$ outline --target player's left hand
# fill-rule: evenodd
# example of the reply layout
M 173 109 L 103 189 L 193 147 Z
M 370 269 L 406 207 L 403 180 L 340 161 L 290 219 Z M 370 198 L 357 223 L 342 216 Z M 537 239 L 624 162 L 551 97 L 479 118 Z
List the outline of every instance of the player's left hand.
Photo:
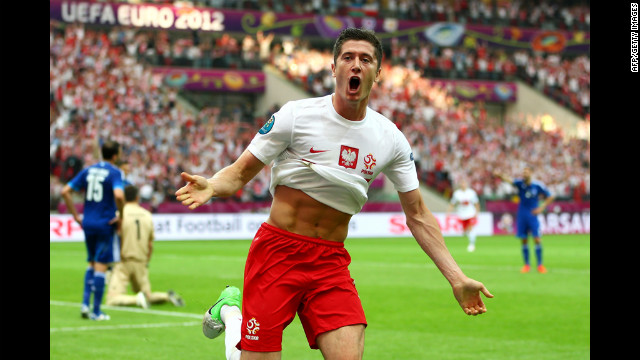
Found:
M 488 298 L 492 298 L 494 297 L 482 283 L 472 279 L 468 278 L 459 284 L 454 285 L 453 288 L 454 296 L 466 314 L 475 316 L 486 312 L 487 309 L 480 295 L 480 291 Z
M 78 216 L 74 216 L 74 219 L 80 226 L 82 229 L 82 224 L 83 218 L 81 214 L 76 215 Z

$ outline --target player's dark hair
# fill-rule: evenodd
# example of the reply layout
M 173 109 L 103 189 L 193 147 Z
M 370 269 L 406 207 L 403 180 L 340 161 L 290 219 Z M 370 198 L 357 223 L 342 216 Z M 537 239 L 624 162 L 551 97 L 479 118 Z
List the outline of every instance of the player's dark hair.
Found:
M 136 201 L 139 191 L 137 187 L 133 185 L 126 185 L 124 189 L 125 201 L 130 202 Z
M 112 160 L 113 156 L 118 154 L 119 153 L 120 145 L 117 141 L 110 140 L 106 140 L 103 144 L 101 149 L 102 153 L 102 158 L 107 161 Z
M 333 46 L 334 64 L 335 64 L 345 42 L 349 40 L 363 40 L 368 42 L 374 46 L 377 63 L 377 69 L 380 69 L 382 62 L 383 47 L 381 42 L 372 30 L 361 28 L 346 28 L 341 32 Z

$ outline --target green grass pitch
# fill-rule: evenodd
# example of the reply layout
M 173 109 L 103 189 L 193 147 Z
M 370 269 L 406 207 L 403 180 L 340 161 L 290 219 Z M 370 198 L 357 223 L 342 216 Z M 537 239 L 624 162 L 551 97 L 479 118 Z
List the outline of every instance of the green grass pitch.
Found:
M 520 241 L 512 236 L 478 236 L 476 252 L 466 252 L 467 239 L 463 237 L 446 237 L 446 242 L 455 259 L 468 276 L 483 282 L 495 297 L 491 299 L 484 298 L 488 313 L 475 317 L 465 315 L 453 297 L 449 284 L 412 238 L 382 239 L 348 239 L 345 245 L 352 257 L 351 272 L 359 292 L 369 324 L 366 331 L 364 359 L 507 360 L 566 360 L 590 358 L 590 235 L 545 235 L 543 239 L 546 274 L 519 272 L 521 265 Z M 111 317 L 111 321 L 97 322 L 80 319 L 80 304 L 86 255 L 83 243 L 50 243 L 50 359 L 81 359 L 225 359 L 223 335 L 215 340 L 206 339 L 201 330 L 201 317 L 227 283 L 242 288 L 242 277 L 250 240 L 226 241 L 156 241 L 150 268 L 152 291 L 173 289 L 184 297 L 187 306 L 178 309 L 170 304 L 153 305 L 148 311 L 135 307 L 102 307 Z M 282 358 L 291 360 L 322 359 L 321 352 L 309 348 L 298 318 L 284 332 Z M 536 260 L 532 250 L 532 264 Z

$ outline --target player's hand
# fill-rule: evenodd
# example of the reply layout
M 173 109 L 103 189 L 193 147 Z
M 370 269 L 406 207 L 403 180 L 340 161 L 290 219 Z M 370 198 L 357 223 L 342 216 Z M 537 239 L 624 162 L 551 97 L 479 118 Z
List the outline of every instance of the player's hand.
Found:
M 453 288 L 454 296 L 466 314 L 475 316 L 486 312 L 487 309 L 480 295 L 480 292 L 489 299 L 494 297 L 482 283 L 472 279 L 468 278 L 459 284 L 454 285 Z
M 537 208 L 533 210 L 532 209 L 532 214 L 535 215 L 537 215 L 543 212 L 544 208 L 540 207 Z
M 209 182 L 203 176 L 197 175 L 191 175 L 183 171 L 181 174 L 182 179 L 188 183 L 176 191 L 176 199 L 186 206 L 193 210 L 194 209 L 205 203 L 212 197 L 213 191 Z
M 74 219 L 80 226 L 82 229 L 82 215 L 78 215 L 74 216 Z

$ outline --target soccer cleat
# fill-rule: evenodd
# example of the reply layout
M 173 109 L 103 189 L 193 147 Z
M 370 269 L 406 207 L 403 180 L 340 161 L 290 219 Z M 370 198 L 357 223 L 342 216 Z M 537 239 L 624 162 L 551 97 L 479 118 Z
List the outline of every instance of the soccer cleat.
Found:
M 81 308 L 81 318 L 85 319 L 89 319 L 90 315 L 90 310 L 88 306 L 83 304 Z
M 90 315 L 90 319 L 96 321 L 105 321 L 110 320 L 110 316 L 104 313 L 100 313 L 99 315 L 94 314 L 96 313 L 91 312 Z
M 149 307 L 149 303 L 145 295 L 142 291 L 141 291 L 136 294 L 136 304 L 144 309 L 148 309 Z
M 210 339 L 214 339 L 225 331 L 225 325 L 220 316 L 220 312 L 223 305 L 234 306 L 241 307 L 241 294 L 239 288 L 232 286 L 227 286 L 221 293 L 215 304 L 209 308 L 209 309 L 205 314 L 203 320 L 203 334 Z
M 469 252 L 471 252 L 475 251 L 475 245 L 473 244 L 469 244 L 467 248 L 468 253 Z
M 541 265 L 538 265 L 537 269 L 539 273 L 547 273 L 547 270 L 544 265 L 540 264 Z
M 168 292 L 169 299 L 173 304 L 175 306 L 181 307 L 185 306 L 185 304 L 181 296 L 176 293 L 172 290 L 168 290 L 167 294 Z
M 521 270 L 521 273 L 528 273 L 530 270 L 530 265 L 527 264 L 523 266 Z

